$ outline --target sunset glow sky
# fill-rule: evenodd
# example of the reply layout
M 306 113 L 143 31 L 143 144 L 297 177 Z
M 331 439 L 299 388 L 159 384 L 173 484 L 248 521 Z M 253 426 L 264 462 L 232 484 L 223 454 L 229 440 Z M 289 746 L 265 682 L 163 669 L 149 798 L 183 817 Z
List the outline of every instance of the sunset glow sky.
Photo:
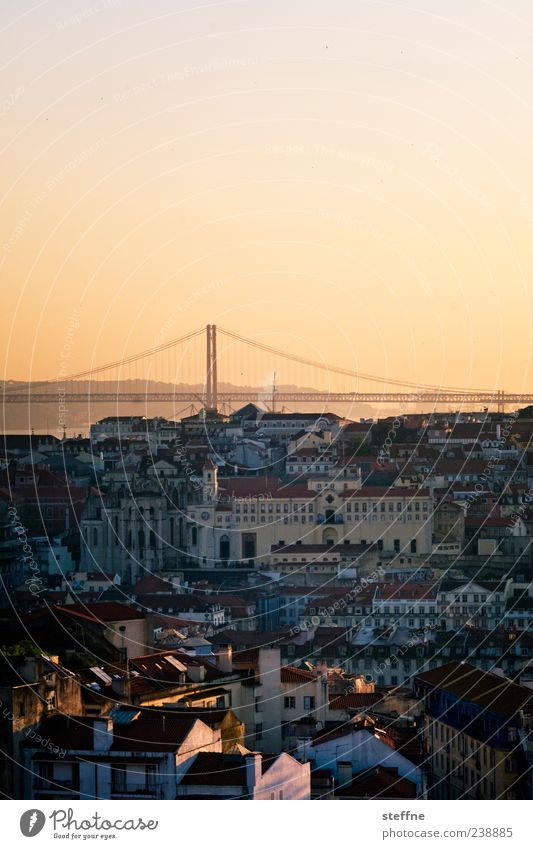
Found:
M 533 391 L 531 344 L 533 245 L 533 6 L 529 0 L 381 2 L 354 0 L 243 0 L 239 2 L 88 0 L 7 3 L 0 4 L 1 138 L 0 272 L 2 284 L 1 337 L 6 378 L 19 379 L 54 377 L 72 314 L 80 315 L 71 354 L 72 372 L 151 347 L 171 313 L 174 317 L 171 335 L 180 336 L 209 322 L 332 364 L 424 383 Z

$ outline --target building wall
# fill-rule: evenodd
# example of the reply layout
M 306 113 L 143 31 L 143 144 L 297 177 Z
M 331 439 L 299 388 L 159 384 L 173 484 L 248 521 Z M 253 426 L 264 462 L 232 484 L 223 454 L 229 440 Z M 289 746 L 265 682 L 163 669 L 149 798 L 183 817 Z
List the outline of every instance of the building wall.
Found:
M 294 800 L 309 800 L 311 796 L 310 775 L 310 764 L 301 764 L 293 758 L 286 754 L 282 754 L 261 778 L 254 788 L 253 800 L 269 800 L 273 799 Z
M 429 754 L 432 777 L 431 798 L 509 799 L 520 799 L 518 781 L 524 765 L 520 757 L 520 747 L 515 752 L 490 745 L 439 720 L 427 718 L 424 729 L 425 746 Z
M 272 546 L 280 544 L 291 545 L 301 540 L 308 544 L 334 544 L 347 541 L 351 543 L 377 543 L 382 550 L 426 555 L 432 551 L 432 504 L 429 495 L 418 498 L 394 495 L 371 498 L 359 493 L 348 499 L 341 493 L 325 490 L 311 496 L 290 498 L 267 497 L 236 500 L 217 505 L 216 494 L 197 505 L 190 505 L 187 511 L 187 548 L 190 554 L 208 567 L 222 559 L 222 537 L 229 541 L 229 561 L 253 559 L 256 565 L 269 565 Z M 245 537 L 253 538 L 255 555 L 246 555 Z
M 147 621 L 143 618 L 136 620 L 127 620 L 107 623 L 108 625 L 105 631 L 105 635 L 108 641 L 118 649 L 124 649 L 128 658 L 142 655 L 146 653 L 148 645 Z

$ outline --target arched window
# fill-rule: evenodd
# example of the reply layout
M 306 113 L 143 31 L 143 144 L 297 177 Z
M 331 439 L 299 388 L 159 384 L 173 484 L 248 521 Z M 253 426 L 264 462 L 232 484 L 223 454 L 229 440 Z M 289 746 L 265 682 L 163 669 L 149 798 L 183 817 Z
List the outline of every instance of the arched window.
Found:
M 191 534 L 191 542 L 193 546 L 197 546 L 197 537 L 198 539 L 197 529 L 195 525 L 192 529 Z
M 149 544 L 152 549 L 156 547 L 156 539 L 155 534 L 153 530 L 150 530 L 149 539 Z
M 98 544 L 98 530 L 95 526 L 95 528 L 93 528 L 93 546 L 95 546 L 95 548 Z
M 220 539 L 220 560 L 228 560 L 230 556 L 230 541 L 228 535 L 223 535 Z
M 144 550 L 145 544 L 145 534 L 143 529 L 141 528 L 138 532 L 138 545 L 141 552 L 145 551 Z

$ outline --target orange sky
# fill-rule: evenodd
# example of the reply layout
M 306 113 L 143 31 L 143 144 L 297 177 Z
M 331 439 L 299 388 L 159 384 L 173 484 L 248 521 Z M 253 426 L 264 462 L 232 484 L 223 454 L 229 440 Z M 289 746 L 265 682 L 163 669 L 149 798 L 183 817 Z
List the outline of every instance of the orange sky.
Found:
M 30 3 L 23 0 L 0 9 L 1 94 L 0 276 L 2 281 L 1 340 L 7 378 L 55 377 L 75 317 L 69 364 L 74 371 L 150 347 L 166 333 L 177 336 L 210 322 L 334 364 L 425 383 L 532 391 L 530 290 L 533 254 L 531 4 L 526 0 L 510 0 L 500 7 L 477 0 L 425 0 L 419 11 L 399 2 L 281 2 L 277 0 L 199 4 L 160 0 L 131 4 L 121 0 Z M 237 366 L 223 377 L 238 382 Z

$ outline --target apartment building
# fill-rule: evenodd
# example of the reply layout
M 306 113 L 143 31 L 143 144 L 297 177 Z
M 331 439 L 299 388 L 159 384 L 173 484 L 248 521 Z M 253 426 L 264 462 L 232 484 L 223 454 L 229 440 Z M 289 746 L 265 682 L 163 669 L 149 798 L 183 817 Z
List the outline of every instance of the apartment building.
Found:
M 516 684 L 508 679 L 480 669 L 468 663 L 455 661 L 421 673 L 415 677 L 415 694 L 425 701 L 424 744 L 430 763 L 430 798 L 507 799 L 529 798 L 529 767 L 526 759 L 527 741 L 533 727 L 533 694 L 530 689 Z

